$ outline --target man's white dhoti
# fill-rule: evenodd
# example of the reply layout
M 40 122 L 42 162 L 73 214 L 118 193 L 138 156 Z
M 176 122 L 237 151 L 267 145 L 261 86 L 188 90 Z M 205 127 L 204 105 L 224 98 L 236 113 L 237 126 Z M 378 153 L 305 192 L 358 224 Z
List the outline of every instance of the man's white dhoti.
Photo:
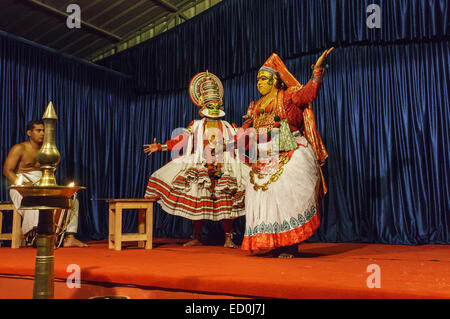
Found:
M 23 197 L 17 190 L 11 189 L 10 194 L 11 199 L 15 207 L 19 214 L 23 217 L 22 228 L 22 233 L 25 234 L 31 230 L 38 225 L 39 214 L 39 210 L 20 210 L 21 202 Z M 69 211 L 69 221 L 66 230 L 67 233 L 76 233 L 78 226 L 78 216 L 79 204 L 76 198 L 71 202 L 73 203 L 72 207 Z M 30 172 L 15 174 L 19 177 L 22 176 L 24 182 L 30 182 L 37 185 L 40 180 L 42 176 L 42 171 L 32 171 Z

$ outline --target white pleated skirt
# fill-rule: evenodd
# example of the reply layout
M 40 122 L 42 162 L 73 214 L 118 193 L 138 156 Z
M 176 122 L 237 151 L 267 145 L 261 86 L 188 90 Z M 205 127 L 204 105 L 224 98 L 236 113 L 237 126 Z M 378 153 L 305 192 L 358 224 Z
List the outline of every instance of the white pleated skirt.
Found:
M 310 237 L 316 231 L 320 224 L 318 208 L 318 198 L 320 182 L 320 173 L 313 149 L 303 136 L 298 149 L 294 150 L 289 161 L 283 167 L 283 171 L 276 181 L 268 184 L 268 190 L 264 191 L 260 189 L 255 190 L 253 184 L 248 182 L 245 195 L 246 219 L 246 228 L 243 242 L 241 248 L 245 250 L 253 250 L 273 248 L 300 243 Z M 271 178 L 270 174 L 259 179 L 255 173 L 254 180 L 258 185 L 262 185 Z

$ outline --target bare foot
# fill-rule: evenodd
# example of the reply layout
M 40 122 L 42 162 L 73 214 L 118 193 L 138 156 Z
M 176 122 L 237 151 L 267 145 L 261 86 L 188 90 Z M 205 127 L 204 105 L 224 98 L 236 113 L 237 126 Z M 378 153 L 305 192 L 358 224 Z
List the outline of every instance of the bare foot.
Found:
M 64 240 L 64 242 L 63 247 L 67 248 L 68 247 L 88 247 L 88 245 L 76 239 L 75 236 L 71 235 L 68 235 Z
M 295 258 L 294 257 L 294 255 L 289 253 L 282 253 L 278 255 L 278 258 L 285 259 Z
M 300 257 L 300 255 L 298 249 L 298 245 L 290 245 L 292 246 L 280 247 L 278 249 L 278 258 L 285 259 L 290 259 L 296 257 Z
M 204 245 L 202 243 L 202 242 L 197 239 L 193 239 L 193 240 L 187 242 L 183 244 L 183 247 L 198 246 Z
M 235 244 L 234 243 L 231 238 L 227 237 L 225 240 L 225 242 L 224 247 L 229 248 L 237 248 L 239 247 Z

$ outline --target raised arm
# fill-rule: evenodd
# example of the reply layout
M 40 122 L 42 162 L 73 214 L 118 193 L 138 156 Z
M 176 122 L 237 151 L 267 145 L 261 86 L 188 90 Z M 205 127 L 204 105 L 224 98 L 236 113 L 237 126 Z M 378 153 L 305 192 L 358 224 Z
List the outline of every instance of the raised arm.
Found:
M 319 58 L 314 66 L 313 71 L 311 78 L 306 85 L 300 88 L 296 87 L 292 87 L 287 90 L 286 98 L 290 99 L 293 104 L 298 107 L 306 106 L 310 103 L 315 100 L 322 83 L 322 79 L 326 66 L 326 61 L 329 55 L 335 47 L 333 47 L 324 51 Z
M 334 49 L 334 46 L 329 49 L 324 51 L 322 55 L 317 60 L 313 70 L 313 74 L 311 78 L 311 81 L 316 82 L 314 83 L 321 84 L 322 82 L 322 77 L 324 72 L 326 68 L 326 61 L 329 55 Z

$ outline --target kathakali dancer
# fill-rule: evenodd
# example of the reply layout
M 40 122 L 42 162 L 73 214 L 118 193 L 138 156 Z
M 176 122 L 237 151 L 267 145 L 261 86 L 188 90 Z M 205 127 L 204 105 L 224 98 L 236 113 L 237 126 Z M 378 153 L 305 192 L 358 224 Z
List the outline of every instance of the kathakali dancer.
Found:
M 244 199 L 245 186 L 249 175 L 249 167 L 239 161 L 235 147 L 236 126 L 222 119 L 225 115 L 222 101 L 223 95 L 223 86 L 219 78 L 213 74 L 206 71 L 198 74 L 191 80 L 189 88 L 190 97 L 194 104 L 200 107 L 199 114 L 203 119 L 192 121 L 183 133 L 162 145 L 157 143 L 144 145 L 144 151 L 149 155 L 156 151 L 172 151 L 172 160 L 150 176 L 145 194 L 145 198 L 156 197 L 163 210 L 170 214 L 187 218 L 193 220 L 193 239 L 183 246 L 202 245 L 202 220 L 222 221 L 225 234 L 225 247 L 234 248 L 238 247 L 233 242 L 233 231 L 232 220 L 245 214 Z M 182 148 L 183 155 L 176 157 Z
M 327 56 L 334 49 L 332 48 L 323 53 L 315 65 L 311 80 L 303 87 L 288 70 L 280 58 L 275 53 L 266 61 L 257 74 L 257 87 L 262 96 L 259 100 L 250 104 L 247 114 L 243 117 L 247 119 L 242 128 L 255 128 L 257 136 L 267 130 L 269 137 L 265 139 L 259 138 L 257 144 L 258 158 L 252 165 L 245 201 L 246 211 L 246 229 L 241 248 L 256 254 L 274 255 L 283 258 L 290 258 L 297 254 L 298 244 L 313 235 L 320 225 L 319 210 L 321 201 L 327 190 L 321 168 L 327 157 L 327 153 L 316 127 L 314 117 L 310 103 L 315 99 L 321 85 Z

